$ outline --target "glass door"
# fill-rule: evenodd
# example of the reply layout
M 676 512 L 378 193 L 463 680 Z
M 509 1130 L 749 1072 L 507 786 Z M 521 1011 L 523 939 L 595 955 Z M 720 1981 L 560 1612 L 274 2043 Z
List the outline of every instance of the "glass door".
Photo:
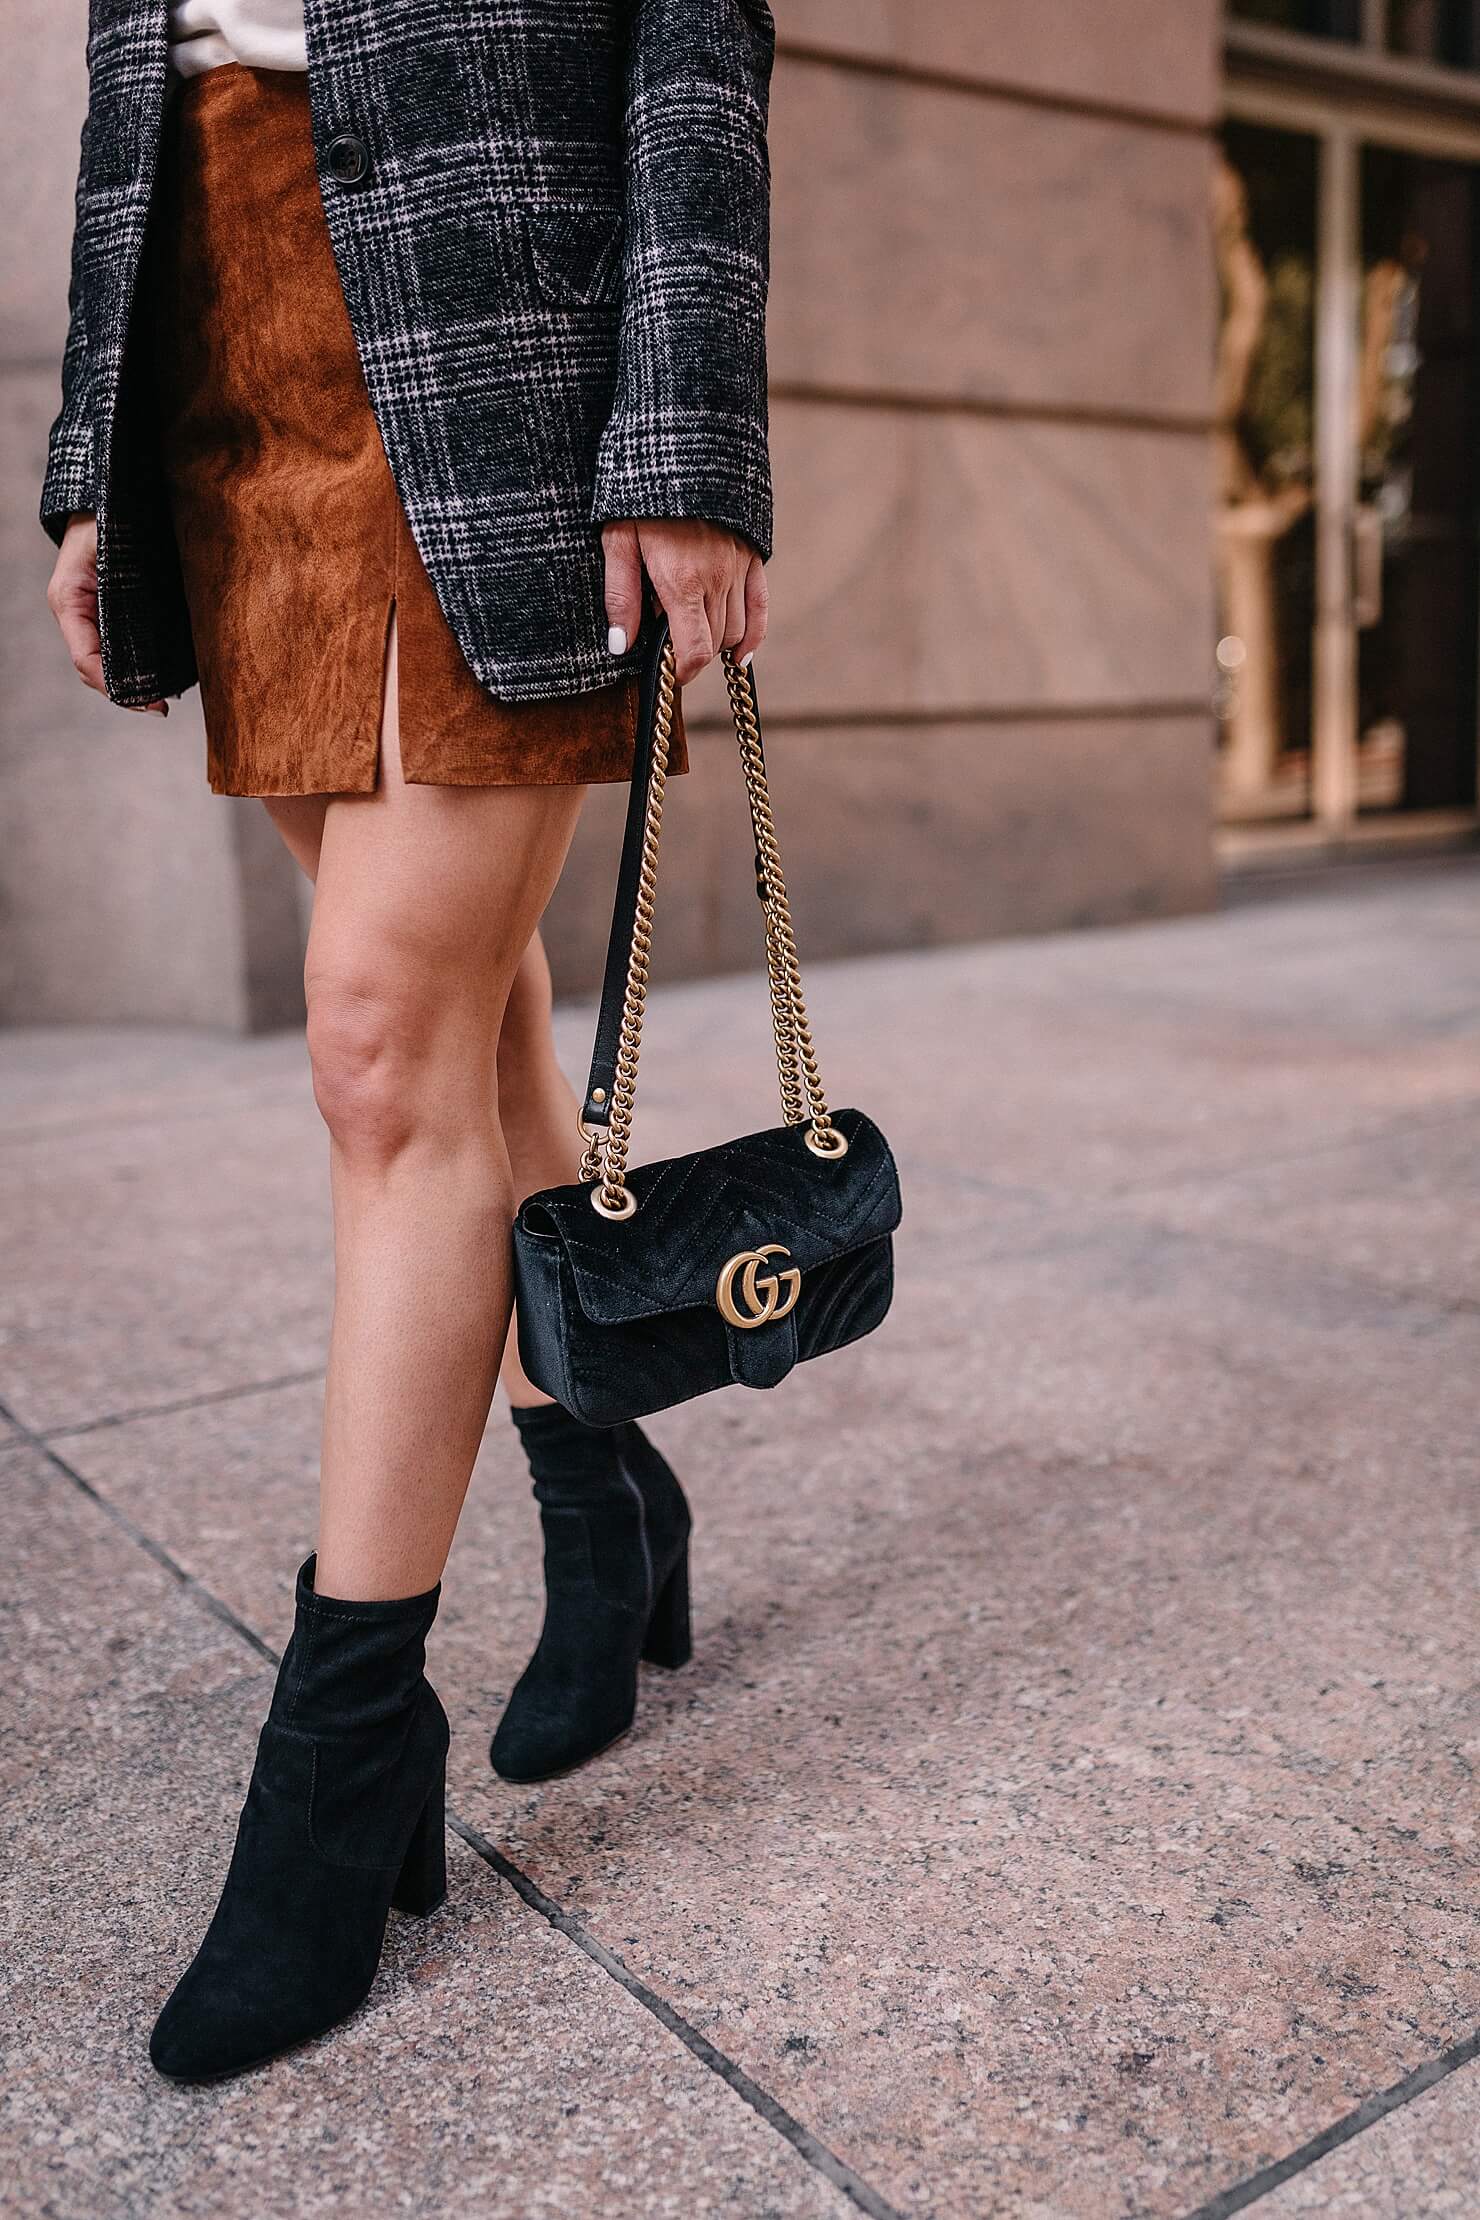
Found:
M 1480 666 L 1480 162 L 1389 140 L 1357 118 L 1297 102 L 1268 117 L 1245 111 L 1226 124 L 1215 180 L 1215 236 L 1220 288 L 1216 418 L 1219 621 L 1215 686 L 1220 725 L 1219 802 L 1224 824 L 1248 829 L 1305 823 L 1314 837 L 1342 839 L 1376 816 L 1393 823 L 1475 810 Z M 1428 18 L 1409 8 L 1406 35 L 1415 41 Z
M 1358 808 L 1428 811 L 1474 806 L 1476 798 L 1477 675 L 1480 671 L 1480 502 L 1477 498 L 1476 435 L 1480 428 L 1480 336 L 1477 330 L 1477 171 L 1472 166 L 1369 145 L 1360 154 L 1362 276 L 1358 384 L 1358 468 L 1353 603 L 1358 635 Z
M 1316 345 L 1319 149 L 1314 135 L 1233 122 L 1227 128 L 1215 175 L 1215 244 L 1222 307 L 1216 373 L 1216 559 L 1220 614 L 1215 698 L 1220 721 L 1219 800 L 1225 822 L 1248 824 L 1306 817 L 1311 811 L 1316 570 Z

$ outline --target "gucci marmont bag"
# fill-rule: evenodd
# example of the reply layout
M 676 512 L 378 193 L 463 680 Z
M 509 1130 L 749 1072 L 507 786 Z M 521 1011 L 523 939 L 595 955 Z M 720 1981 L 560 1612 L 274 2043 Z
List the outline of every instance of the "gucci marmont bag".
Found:
M 666 621 L 652 625 L 643 674 L 636 754 L 594 1051 L 581 1119 L 586 1145 L 579 1184 L 545 1190 L 522 1204 L 514 1235 L 519 1351 L 528 1377 L 577 1417 L 596 1426 L 638 1418 L 730 1383 L 773 1388 L 797 1363 L 859 1339 L 884 1319 L 892 1294 L 892 1238 L 901 1210 L 897 1172 L 886 1140 L 862 1111 L 827 1109 L 805 1009 L 796 946 L 772 814 L 754 681 L 726 652 L 725 672 L 752 820 L 784 1123 L 715 1148 L 630 1169 L 628 1160 L 652 935 L 658 854 L 676 697 L 674 662 Z

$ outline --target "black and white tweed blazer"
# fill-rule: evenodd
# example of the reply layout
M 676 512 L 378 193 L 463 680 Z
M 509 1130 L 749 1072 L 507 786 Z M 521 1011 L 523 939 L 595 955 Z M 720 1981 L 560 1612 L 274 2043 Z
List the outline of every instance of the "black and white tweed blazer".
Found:
M 765 133 L 775 26 L 765 0 L 306 0 L 310 92 L 321 195 L 364 374 L 409 522 L 444 609 L 474 671 L 493 695 L 510 701 L 576 694 L 610 682 L 598 526 L 610 518 L 698 516 L 729 528 L 769 555 L 771 525 L 764 350 L 769 188 Z M 103 668 L 111 697 L 133 706 L 192 684 L 195 666 L 164 491 L 125 349 L 154 182 L 167 82 L 167 0 L 90 0 L 90 105 L 83 133 L 61 412 L 52 433 L 41 515 L 55 537 L 72 511 L 97 511 Z

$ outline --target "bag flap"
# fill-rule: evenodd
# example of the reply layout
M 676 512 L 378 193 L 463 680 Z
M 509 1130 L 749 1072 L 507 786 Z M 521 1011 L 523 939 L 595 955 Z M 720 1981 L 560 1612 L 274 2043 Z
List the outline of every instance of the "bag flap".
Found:
M 762 1272 L 806 1271 L 895 1231 L 901 1211 L 897 1172 L 886 1140 L 864 1113 L 843 1109 L 831 1118 L 851 1144 L 843 1157 L 821 1158 L 806 1147 L 804 1126 L 770 1128 L 715 1148 L 635 1168 L 625 1182 L 639 1204 L 633 1217 L 608 1220 L 593 1211 L 590 1186 L 564 1186 L 530 1197 L 518 1213 L 523 1239 L 559 1241 L 569 1262 L 582 1312 L 595 1325 L 618 1325 L 697 1306 L 714 1307 L 720 1270 L 775 1242 L 785 1246 L 758 1267 Z

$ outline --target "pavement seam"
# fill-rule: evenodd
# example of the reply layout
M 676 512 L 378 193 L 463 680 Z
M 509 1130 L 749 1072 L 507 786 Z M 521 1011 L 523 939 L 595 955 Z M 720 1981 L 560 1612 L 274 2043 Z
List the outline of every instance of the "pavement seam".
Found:
M 198 1580 L 160 1543 L 48 1445 L 47 1441 L 19 1420 L 11 1408 L 0 1401 L 0 1417 L 17 1429 L 17 1446 L 28 1447 L 95 1505 L 125 1536 L 200 1604 L 203 1610 L 246 1640 L 264 1659 L 276 1665 L 279 1657 L 243 1620 Z
M 40 1429 L 28 1435 L 29 1440 L 44 1445 L 146 1420 L 197 1410 L 243 1398 L 321 1381 L 325 1377 L 323 1364 L 313 1368 L 259 1381 L 251 1381 L 151 1405 L 132 1408 L 86 1420 Z
M 737 2064 L 662 1997 L 628 1969 L 622 1961 L 474 1827 L 449 1809 L 447 1825 L 527 1906 L 599 1968 L 796 2151 L 797 2155 L 872 2220 L 905 2220 L 903 2215 Z M 4 1447 L 29 1447 L 89 1501 L 204 1609 L 275 1668 L 281 1655 L 158 1542 L 0 1402 L 0 1420 L 16 1427 L 16 1439 Z
M 776 2099 L 625 1965 L 622 1961 L 477 1831 L 454 1814 L 448 1814 L 451 1829 L 509 1883 L 522 1900 L 596 1964 L 795 2149 L 804 2160 L 874 2220 L 903 2220 L 901 2213 L 840 2159 Z
M 1185 2220 L 1224 2220 L 1248 2208 L 1439 2083 L 1480 2056 L 1479 2030 L 1422 2064 L 1387 2089 L 1369 2097 L 1351 2111 L 1284 2157 L 1197 2207 Z

